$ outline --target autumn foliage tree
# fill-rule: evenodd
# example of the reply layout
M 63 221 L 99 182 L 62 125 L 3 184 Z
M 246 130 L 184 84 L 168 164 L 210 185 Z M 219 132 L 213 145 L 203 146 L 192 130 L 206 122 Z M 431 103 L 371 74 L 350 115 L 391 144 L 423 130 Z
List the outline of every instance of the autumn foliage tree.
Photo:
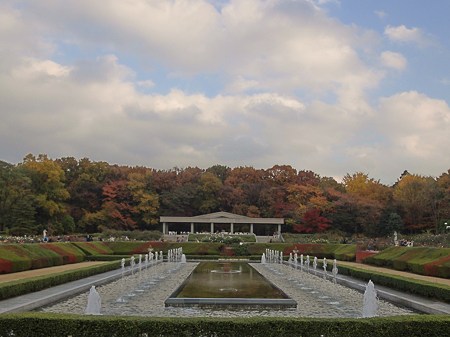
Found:
M 419 229 L 432 228 L 436 226 L 433 212 L 437 211 L 435 202 L 438 197 L 438 185 L 435 179 L 431 177 L 426 177 L 414 174 L 408 174 L 403 177 L 396 185 L 393 192 L 394 200 L 398 203 L 400 211 L 403 215 L 406 227 L 413 231 Z
M 27 155 L 24 160 L 21 167 L 31 179 L 31 187 L 35 196 L 36 204 L 36 214 L 39 223 L 46 227 L 49 232 L 56 234 L 62 234 L 63 232 L 73 230 L 73 228 L 64 229 L 64 220 L 68 215 L 65 201 L 71 197 L 65 186 L 65 173 L 57 163 L 49 158 L 45 155 L 39 155 L 37 158 L 31 155 Z
M 45 155 L 27 155 L 21 163 L 16 165 L 0 162 L 0 231 L 23 233 L 41 233 L 44 228 L 55 234 L 72 232 L 92 233 L 109 229 L 132 230 L 160 229 L 159 219 L 161 215 L 190 216 L 219 211 L 225 211 L 252 217 L 284 217 L 286 225 L 284 230 L 308 233 L 337 230 L 350 234 L 361 233 L 368 235 L 390 235 L 395 230 L 419 231 L 424 229 L 442 231 L 445 221 L 450 222 L 450 170 L 437 178 L 414 175 L 405 171 L 395 185 L 387 186 L 361 172 L 346 175 L 341 183 L 330 177 L 323 177 L 309 170 L 297 170 L 289 165 L 275 165 L 267 169 L 257 169 L 250 166 L 231 167 L 216 165 L 206 169 L 191 167 L 160 170 L 146 167 L 130 167 L 67 157 L 54 160 Z M 272 233 L 273 228 L 258 227 L 263 235 Z
M 303 216 L 300 224 L 295 224 L 293 227 L 296 232 L 303 233 L 319 233 L 325 231 L 331 227 L 331 220 L 321 215 L 320 209 L 313 208 L 306 211 Z
M 32 180 L 19 170 L 15 169 L 13 165 L 0 161 L 0 231 L 8 230 L 17 235 L 30 234 L 37 230 L 35 227 L 36 200 L 32 190 Z

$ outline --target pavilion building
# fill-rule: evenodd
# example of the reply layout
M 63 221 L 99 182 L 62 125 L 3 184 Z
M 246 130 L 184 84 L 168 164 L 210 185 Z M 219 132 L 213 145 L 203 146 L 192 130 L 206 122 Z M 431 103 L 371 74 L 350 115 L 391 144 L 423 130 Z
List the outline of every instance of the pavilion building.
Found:
M 227 212 L 217 212 L 207 214 L 188 217 L 180 216 L 160 216 L 160 222 L 162 225 L 163 234 L 169 234 L 170 231 L 179 232 L 181 227 L 186 228 L 186 225 L 190 225 L 190 233 L 204 232 L 206 231 L 212 233 L 221 232 L 225 231 L 232 234 L 245 231 L 241 229 L 245 227 L 250 234 L 255 234 L 254 232 L 257 226 L 268 225 L 273 227 L 273 232 L 279 236 L 281 235 L 282 225 L 284 225 L 284 218 L 256 218 L 239 215 Z

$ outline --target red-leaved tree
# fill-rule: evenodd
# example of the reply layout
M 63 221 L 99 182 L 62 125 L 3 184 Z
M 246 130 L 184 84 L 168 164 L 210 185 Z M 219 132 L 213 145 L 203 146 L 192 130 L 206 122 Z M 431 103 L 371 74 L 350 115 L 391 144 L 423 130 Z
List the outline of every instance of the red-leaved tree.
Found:
M 331 220 L 325 217 L 320 215 L 320 209 L 314 208 L 306 211 L 301 220 L 301 224 L 297 224 L 292 227 L 296 232 L 305 233 L 313 233 L 322 232 L 328 229 L 331 225 Z

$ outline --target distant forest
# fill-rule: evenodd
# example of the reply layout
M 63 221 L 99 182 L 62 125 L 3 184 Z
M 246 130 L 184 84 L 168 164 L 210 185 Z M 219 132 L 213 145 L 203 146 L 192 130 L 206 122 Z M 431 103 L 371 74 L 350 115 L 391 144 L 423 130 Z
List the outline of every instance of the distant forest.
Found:
M 284 217 L 288 232 L 309 233 L 337 230 L 350 234 L 361 233 L 370 236 L 382 236 L 390 234 L 395 230 L 410 233 L 429 230 L 439 232 L 444 231 L 444 223 L 450 220 L 450 169 L 437 178 L 404 172 L 393 186 L 387 186 L 361 172 L 346 175 L 341 184 L 331 177 L 322 177 L 312 171 L 304 170 L 299 171 L 288 165 L 276 165 L 267 169 L 256 169 L 252 167 L 231 167 L 217 165 L 204 169 L 193 167 L 158 170 L 150 168 L 112 165 L 105 162 L 94 162 L 86 158 L 78 160 L 72 157 L 51 160 L 44 154 L 36 156 L 30 154 L 25 157 L 22 163 L 15 165 L 0 161 L 0 232 L 13 235 L 38 234 L 47 229 L 51 235 L 75 233 L 95 233 L 110 229 L 117 230 L 160 230 L 159 215 L 190 216 L 219 211 L 225 211 L 252 217 Z

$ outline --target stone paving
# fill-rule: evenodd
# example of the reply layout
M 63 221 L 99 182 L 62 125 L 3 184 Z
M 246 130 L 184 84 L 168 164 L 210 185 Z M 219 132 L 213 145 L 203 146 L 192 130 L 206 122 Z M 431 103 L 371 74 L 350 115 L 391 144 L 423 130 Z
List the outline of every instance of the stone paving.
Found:
M 163 303 L 178 287 L 197 265 L 196 263 L 177 264 L 171 263 L 163 263 L 122 278 L 108 284 L 96 287 L 102 299 L 102 307 L 101 314 L 108 315 L 127 315 L 165 317 L 250 317 L 256 316 L 271 317 L 361 317 L 363 298 L 363 294 L 352 289 L 333 283 L 330 279 L 324 280 L 322 276 L 317 276 L 279 264 L 252 264 L 258 271 L 297 302 L 297 309 L 272 310 L 230 310 L 197 308 L 166 308 Z M 39 311 L 83 314 L 87 304 L 88 292 L 87 292 L 51 306 L 45 307 Z M 398 307 L 385 301 L 379 300 L 378 316 L 405 315 L 414 313 L 410 310 Z

